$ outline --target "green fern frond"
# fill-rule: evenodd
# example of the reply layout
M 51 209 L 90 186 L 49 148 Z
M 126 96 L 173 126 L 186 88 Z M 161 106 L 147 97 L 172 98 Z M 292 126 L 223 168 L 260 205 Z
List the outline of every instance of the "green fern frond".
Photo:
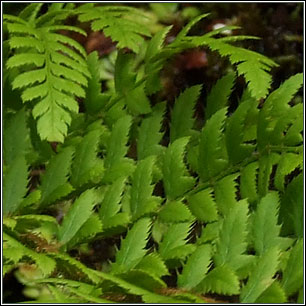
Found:
M 139 129 L 138 139 L 137 146 L 137 154 L 138 160 L 143 159 L 151 155 L 155 155 L 159 156 L 161 154 L 163 147 L 158 143 L 162 140 L 163 133 L 159 131 L 161 130 L 162 122 L 165 110 L 165 103 L 158 103 L 152 110 L 152 114 L 148 117 L 143 120 Z
M 74 189 L 68 181 L 68 176 L 70 172 L 70 168 L 72 160 L 74 153 L 74 147 L 67 147 L 52 158 L 46 168 L 46 171 L 42 177 L 42 182 L 40 187 L 41 193 L 41 205 L 45 206 L 52 203 L 58 199 L 67 195 Z
M 129 132 L 132 122 L 132 118 L 127 115 L 117 120 L 112 127 L 112 131 L 110 136 L 106 144 L 106 155 L 104 159 L 105 175 L 104 173 L 103 181 L 107 183 L 112 183 L 120 177 L 129 175 L 134 169 L 133 165 L 132 160 L 125 158 L 125 156 L 128 150 L 127 144 L 129 137 Z
M 279 195 L 275 192 L 271 192 L 261 199 L 257 207 L 253 220 L 253 233 L 254 247 L 258 255 L 262 255 L 271 248 L 277 246 L 279 243 L 279 239 L 280 225 L 277 225 L 278 214 L 279 204 Z
M 280 210 L 279 215 L 279 220 L 282 225 L 282 235 L 286 235 L 295 234 L 297 238 L 302 238 L 304 234 L 304 221 L 303 217 L 304 213 L 304 197 L 302 192 L 304 184 L 303 179 L 303 172 L 296 177 L 289 183 L 281 200 Z
M 188 175 L 187 169 L 186 169 L 183 161 L 183 157 L 185 150 L 186 146 L 189 141 L 189 137 L 183 137 L 174 141 L 167 149 L 164 156 L 162 169 L 163 175 L 163 182 L 166 194 L 168 199 L 172 200 L 177 198 L 177 197 L 181 196 L 193 186 L 195 182 L 194 178 Z
M 233 72 L 229 72 L 215 83 L 214 85 L 207 96 L 207 102 L 205 110 L 205 119 L 207 120 L 215 113 L 219 110 L 227 106 L 228 100 L 229 97 L 233 89 L 235 78 L 235 73 Z
M 197 46 L 201 45 L 205 45 L 213 51 L 218 51 L 221 56 L 228 56 L 230 61 L 233 65 L 237 64 L 237 70 L 239 75 L 243 75 L 248 83 L 249 88 L 251 93 L 253 97 L 257 99 L 264 98 L 268 93 L 269 88 L 272 80 L 271 75 L 267 72 L 273 67 L 277 66 L 277 64 L 268 58 L 260 54 L 253 51 L 231 45 L 221 39 L 208 38 L 204 36 L 202 37 L 193 37 L 193 41 Z
M 222 228 L 220 229 L 219 238 L 217 245 L 216 252 L 214 256 L 214 261 L 217 266 L 221 266 L 225 264 L 230 267 L 235 271 L 240 268 L 243 262 L 244 255 L 242 255 L 246 250 L 247 244 L 246 239 L 247 233 L 248 211 L 248 204 L 246 200 L 242 200 L 235 205 L 229 212 L 223 222 Z
M 276 188 L 281 191 L 284 191 L 285 177 L 285 176 L 289 174 L 297 168 L 299 168 L 303 167 L 303 157 L 301 154 L 287 153 L 282 155 L 279 161 L 275 175 L 274 179 L 274 183 Z
M 262 304 L 282 304 L 287 302 L 287 298 L 285 293 L 280 284 L 278 281 L 274 281 L 256 300 L 255 303 Z
M 301 240 L 298 240 L 294 247 L 291 249 L 289 258 L 286 267 L 283 272 L 283 277 L 281 283 L 282 287 L 285 291 L 288 297 L 295 293 L 301 288 L 303 287 L 303 268 L 302 270 L 303 264 L 303 239 L 299 239 Z
M 128 48 L 132 50 L 136 53 L 138 53 L 140 47 L 144 41 L 143 36 L 151 37 L 150 31 L 146 26 L 135 21 L 136 17 L 144 14 L 138 9 L 126 6 L 107 6 L 95 7 L 81 6 L 77 11 L 80 22 L 91 22 L 91 27 L 93 31 L 98 31 L 103 30 L 104 34 L 111 37 L 113 41 L 117 42 L 117 48 Z
M 197 219 L 198 220 L 202 222 L 212 222 L 217 220 L 218 218 L 218 214 L 216 204 L 214 198 L 213 200 L 212 192 L 212 188 L 208 188 L 188 197 L 188 199 L 189 207 L 192 213 Z
M 209 266 L 211 262 L 211 249 L 210 245 L 202 245 L 198 247 L 192 255 L 188 258 L 187 262 L 183 267 L 182 273 L 178 275 L 178 287 L 183 288 L 189 290 L 195 287 L 202 281 L 206 274 L 208 270 Z
M 74 202 L 69 210 L 65 216 L 63 221 L 59 229 L 58 236 L 59 241 L 63 244 L 65 244 L 71 240 L 77 233 L 83 224 L 89 219 L 92 214 L 92 211 L 97 201 L 96 194 L 94 189 L 88 189 L 80 195 L 78 199 Z
M 244 134 L 246 134 L 246 124 L 248 119 L 247 115 L 252 109 L 257 108 L 257 104 L 255 100 L 249 101 L 243 101 L 238 107 L 228 121 L 226 127 L 225 135 L 226 145 L 229 161 L 232 164 L 236 164 L 242 161 L 251 155 L 255 148 L 254 145 L 244 143 Z
M 104 170 L 103 161 L 97 157 L 97 152 L 100 140 L 101 134 L 101 129 L 97 129 L 87 133 L 77 147 L 75 153 L 75 157 L 72 165 L 71 174 L 71 182 L 73 186 L 77 187 L 81 186 L 90 181 L 96 182 L 102 179 L 102 174 Z
M 87 80 L 88 74 L 86 61 L 84 59 L 86 56 L 84 49 L 75 41 L 63 35 L 54 32 L 62 29 L 67 30 L 66 26 L 39 25 L 39 17 L 36 21 L 36 24 L 32 22 L 20 22 L 18 19 L 13 21 L 7 18 L 8 28 L 10 35 L 9 42 L 11 49 L 15 49 L 20 52 L 13 55 L 8 61 L 6 66 L 10 69 L 26 65 L 27 70 L 18 74 L 12 83 L 13 89 L 19 88 L 23 91 L 21 97 L 24 102 L 36 100 L 36 104 L 33 109 L 33 115 L 35 119 L 38 119 L 37 126 L 40 137 L 49 141 L 56 141 L 63 142 L 64 138 L 67 134 L 67 130 L 71 120 L 70 112 L 78 112 L 78 105 L 74 97 L 84 97 L 85 93 L 83 87 L 87 87 Z M 60 51 L 64 54 L 68 62 L 53 60 Z M 69 62 L 75 63 L 72 68 L 76 66 L 83 66 L 81 72 L 70 68 Z M 74 31 L 85 34 L 80 30 L 74 27 L 69 27 L 68 31 Z M 26 55 L 30 58 L 37 58 L 34 60 L 25 60 Z M 25 37 L 20 36 L 22 33 Z M 68 44 L 71 48 L 67 47 Z
M 116 256 L 115 263 L 112 264 L 112 273 L 116 274 L 128 271 L 135 267 L 141 260 L 145 255 L 147 251 L 145 248 L 147 242 L 148 236 L 149 231 L 151 226 L 151 222 L 149 218 L 143 218 L 138 220 L 128 232 L 125 238 L 122 240 L 120 249 L 117 251 Z
M 70 249 L 78 244 L 82 243 L 83 242 L 87 242 L 91 239 L 98 234 L 102 232 L 103 226 L 97 214 L 94 214 L 90 216 L 80 228 L 74 236 L 68 243 L 67 245 L 68 249 Z
M 161 277 L 169 274 L 167 267 L 163 260 L 160 257 L 158 253 L 153 252 L 143 257 L 139 263 L 135 266 L 136 269 L 140 269 L 141 270 L 146 271 L 151 274 L 155 275 L 160 278 Z
M 130 211 L 133 219 L 135 220 L 148 213 L 154 212 L 156 209 L 160 201 L 160 198 L 151 195 L 155 186 L 151 184 L 152 182 L 152 174 L 153 168 L 155 161 L 155 156 L 150 156 L 145 159 L 139 162 L 132 177 L 132 182 L 130 204 Z
M 8 165 L 12 164 L 15 159 L 20 155 L 25 155 L 29 152 L 31 148 L 30 135 L 29 130 L 27 124 L 27 111 L 23 108 L 15 114 L 4 128 L 3 139 L 3 152 L 4 164 Z
M 166 223 L 172 223 L 183 222 L 192 221 L 193 217 L 190 211 L 186 205 L 179 201 L 175 201 L 167 203 L 163 206 L 158 215 L 161 220 Z
M 191 129 L 193 128 L 194 122 L 193 116 L 194 112 L 195 105 L 200 94 L 201 89 L 202 85 L 195 85 L 187 89 L 179 95 L 175 102 L 174 107 L 171 114 L 170 133 L 170 142 L 172 143 L 179 138 L 186 136 L 191 136 Z
M 12 237 L 8 235 L 4 232 L 3 234 L 4 252 L 4 257 L 9 256 L 9 252 L 6 256 L 6 249 L 14 248 L 18 253 L 22 254 L 22 257 L 19 257 L 20 260 L 23 257 L 29 258 L 35 262 L 38 268 L 42 273 L 44 277 L 48 276 L 52 273 L 55 268 L 55 261 L 51 258 L 48 256 L 43 254 L 37 253 L 26 247 L 21 243 L 16 240 Z M 16 260 L 16 256 L 15 258 L 12 258 L 12 260 Z
M 211 178 L 219 173 L 226 167 L 227 163 L 226 157 L 222 151 L 223 142 L 222 131 L 224 123 L 226 116 L 227 108 L 223 108 L 216 112 L 207 122 L 202 130 L 200 138 L 199 153 L 199 157 L 198 161 L 199 167 L 199 174 L 203 182 Z
M 218 210 L 223 216 L 227 216 L 228 212 L 229 214 L 231 210 L 232 209 L 237 206 L 236 194 L 237 190 L 237 184 L 236 180 L 239 174 L 240 173 L 234 173 L 236 174 L 229 175 L 217 181 L 214 187 L 215 195 L 215 199 L 217 204 Z
M 186 245 L 186 239 L 191 228 L 191 223 L 177 223 L 179 224 L 174 224 L 169 227 L 160 244 L 159 245 L 159 253 L 161 257 L 165 260 L 176 258 L 180 258 L 182 259 L 194 251 L 195 248 L 189 248 L 195 246 L 191 245 Z
M 6 173 L 3 178 L 4 182 L 3 183 L 3 211 L 4 215 L 15 213 L 18 209 L 24 198 L 27 192 L 28 178 L 29 172 L 27 163 L 24 154 L 16 157 L 12 164 L 7 168 Z
M 266 100 L 262 109 L 259 113 L 258 124 L 257 128 L 258 142 L 258 147 L 259 151 L 263 151 L 273 138 L 270 133 L 273 133 L 276 122 L 276 119 L 287 115 L 290 111 L 290 107 L 288 104 L 292 99 L 301 86 L 303 82 L 303 74 L 296 74 L 285 81 L 279 88 L 275 90 L 270 94 Z
M 115 67 L 115 76 L 114 74 L 115 87 L 118 98 L 127 106 L 131 113 L 135 115 L 151 113 L 151 109 L 150 102 L 145 92 L 145 86 L 144 82 L 137 82 L 137 73 L 133 72 L 133 67 L 135 64 L 135 58 L 133 54 L 125 54 L 122 52 L 118 52 Z
M 108 220 L 119 212 L 121 206 L 120 204 L 122 197 L 122 195 L 125 185 L 126 178 L 122 177 L 117 180 L 111 185 L 109 186 L 104 195 L 104 197 L 100 207 L 99 212 L 100 219 L 101 219 L 103 224 L 107 224 Z
M 265 252 L 258 260 L 250 276 L 246 285 L 242 288 L 240 296 L 240 301 L 243 303 L 254 303 L 259 296 L 271 285 L 273 281 L 273 277 L 276 273 L 279 261 L 279 250 L 276 248 L 271 248 Z
M 86 98 L 84 102 L 87 113 L 94 114 L 104 108 L 106 104 L 110 97 L 106 94 L 101 93 L 101 89 L 99 69 L 99 60 L 97 51 L 90 53 L 87 58 L 87 62 L 89 71 L 91 75 L 91 77 L 88 82 L 88 86 L 86 90 Z
M 56 266 L 59 270 L 68 274 L 72 279 L 77 274 L 79 279 L 89 281 L 94 284 L 98 284 L 101 282 L 101 278 L 95 273 L 96 271 L 88 268 L 83 264 L 79 261 L 71 257 L 65 253 L 52 253 L 48 254 L 56 261 Z
M 257 190 L 256 177 L 257 171 L 259 166 L 257 161 L 254 162 L 249 164 L 245 167 L 242 169 L 240 177 L 240 189 L 241 197 L 243 198 L 247 198 L 249 202 L 253 204 L 257 201 L 258 197 Z
M 214 268 L 205 277 L 195 289 L 198 292 L 204 294 L 209 292 L 224 295 L 235 295 L 239 294 L 240 290 L 239 281 L 237 276 L 232 269 L 225 265 Z

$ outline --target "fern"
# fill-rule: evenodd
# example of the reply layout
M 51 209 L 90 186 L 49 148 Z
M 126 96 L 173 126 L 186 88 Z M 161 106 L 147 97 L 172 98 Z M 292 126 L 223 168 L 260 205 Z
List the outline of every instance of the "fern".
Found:
M 25 158 L 22 154 L 21 156 L 15 158 L 14 163 L 6 170 L 6 174 L 4 177 L 4 182 L 3 189 L 4 187 L 3 200 L 3 213 L 6 215 L 10 213 L 14 213 L 20 206 L 23 200 L 23 199 L 27 192 L 28 176 L 28 166 Z
M 163 165 L 162 170 L 164 179 L 163 181 L 166 194 L 169 199 L 175 199 L 180 196 L 181 196 L 187 191 L 194 186 L 194 179 L 188 175 L 183 162 L 183 154 L 186 146 L 189 140 L 189 137 L 182 137 L 173 142 L 167 149 L 164 156 Z
M 72 160 L 74 152 L 74 147 L 67 147 L 58 154 L 53 157 L 50 161 L 42 178 L 41 188 L 41 205 L 44 206 L 50 204 L 56 200 L 69 194 L 73 189 L 71 185 L 68 181 L 68 175 L 70 172 L 70 167 Z
M 303 269 L 302 271 L 301 267 L 303 264 L 303 240 L 299 240 L 296 244 L 292 249 L 285 269 L 283 272 L 283 278 L 281 282 L 283 288 L 288 296 L 290 296 L 298 291 L 303 285 Z
M 193 217 L 188 208 L 188 207 L 181 202 L 177 201 L 172 201 L 174 202 L 170 202 L 163 206 L 158 215 L 160 219 L 164 222 L 168 223 L 185 222 L 190 221 L 194 218 Z
M 182 259 L 194 251 L 194 246 L 190 244 L 186 244 L 186 238 L 190 229 L 190 223 L 177 223 L 179 224 L 174 224 L 169 227 L 161 242 L 159 246 L 159 253 L 161 257 L 165 260 L 171 259 L 175 258 Z
M 144 215 L 155 211 L 160 201 L 158 197 L 152 196 L 153 188 L 154 187 L 151 183 L 152 179 L 152 171 L 155 160 L 155 156 L 150 156 L 145 159 L 139 162 L 135 171 L 132 178 L 132 182 L 130 204 L 130 210 L 132 217 L 132 219 L 136 220 Z
M 75 201 L 65 217 L 62 224 L 59 229 L 58 236 L 60 242 L 64 244 L 70 241 L 81 227 L 88 219 L 91 216 L 93 208 L 96 203 L 96 198 L 94 189 L 89 189 L 82 193 L 79 198 Z
M 262 255 L 268 250 L 273 247 L 277 246 L 279 242 L 279 237 L 280 227 L 277 223 L 278 210 L 279 200 L 277 193 L 270 193 L 262 199 L 258 205 L 255 215 L 253 219 L 253 227 L 254 247 L 258 255 Z
M 221 152 L 222 134 L 222 130 L 224 123 L 226 112 L 226 108 L 223 108 L 215 113 L 207 122 L 203 129 L 201 133 L 200 139 L 199 150 L 199 173 L 201 180 L 205 181 L 209 179 L 217 174 L 225 168 L 227 164 L 226 156 Z
M 143 120 L 139 129 L 138 139 L 137 146 L 137 156 L 139 160 L 143 159 L 151 155 L 160 155 L 164 148 L 159 144 L 163 135 L 164 134 L 160 132 L 162 119 L 165 109 L 165 103 L 158 103 L 152 110 L 152 114 L 148 117 Z
M 125 239 L 122 241 L 120 250 L 116 253 L 116 259 L 114 264 L 112 264 L 112 273 L 119 273 L 124 272 L 131 269 L 137 265 L 144 256 L 146 252 L 145 247 L 148 233 L 150 225 L 150 219 L 146 218 L 142 218 L 135 223 L 131 230 L 128 233 Z
M 3 233 L 3 239 L 4 243 L 6 246 L 6 250 L 8 250 L 8 252 L 4 251 L 4 258 L 6 258 L 16 263 L 18 262 L 24 257 L 30 258 L 32 260 L 36 263 L 36 265 L 41 272 L 43 276 L 47 276 L 51 274 L 55 268 L 55 264 L 54 260 L 46 255 L 37 253 L 26 247 L 22 244 L 10 236 L 5 233 Z M 15 255 L 17 251 L 17 253 L 21 254 L 16 257 Z M 11 252 L 14 250 L 15 252 Z M 12 254 L 13 256 L 11 257 Z
M 197 286 L 201 282 L 208 270 L 210 264 L 211 256 L 211 249 L 209 245 L 200 245 L 195 251 L 188 259 L 187 263 L 183 268 L 183 272 L 178 277 L 178 286 L 187 289 L 191 289 Z
M 218 214 L 215 201 L 214 200 L 212 196 L 212 189 L 208 188 L 204 190 L 193 195 L 189 196 L 188 201 L 190 210 L 197 219 L 198 220 L 204 222 L 212 222 L 217 220 L 218 218 Z
M 53 15 L 53 23 L 47 19 L 43 23 L 43 18 L 35 16 L 36 11 L 31 18 L 23 17 L 11 18 L 10 15 L 4 16 L 10 36 L 9 40 L 10 48 L 21 51 L 11 57 L 7 62 L 7 67 L 10 69 L 17 67 L 31 66 L 27 70 L 16 77 L 13 82 L 13 88 L 23 89 L 22 98 L 23 102 L 36 101 L 32 113 L 37 122 L 37 128 L 41 138 L 50 141 L 54 141 L 63 142 L 66 135 L 68 127 L 71 122 L 71 117 L 70 112 L 78 112 L 78 105 L 74 97 L 84 97 L 85 93 L 83 87 L 87 86 L 87 78 L 89 75 L 85 59 L 86 55 L 84 50 L 78 43 L 71 39 L 55 32 L 59 30 L 67 30 L 77 32 L 85 35 L 84 31 L 75 27 L 70 26 L 54 25 L 55 19 Z M 72 49 L 67 47 L 68 44 Z
M 208 273 L 205 277 L 195 289 L 197 291 L 203 293 L 211 292 L 221 294 L 232 295 L 239 294 L 240 289 L 239 288 L 239 281 L 237 275 L 227 266 L 223 265 L 215 268 Z
M 235 76 L 233 72 L 229 72 L 229 73 L 217 81 L 217 82 L 212 88 L 207 97 L 207 104 L 205 110 L 205 117 L 207 121 L 216 111 L 217 111 L 227 106 L 228 99 L 231 93 L 234 84 Z
M 244 263 L 245 259 L 248 256 L 243 254 L 246 250 L 247 245 L 246 240 L 246 234 L 247 218 L 248 206 L 245 200 L 237 204 L 236 207 L 231 210 L 224 221 L 222 227 L 220 231 L 219 238 L 217 245 L 216 253 L 214 257 L 214 262 L 217 266 L 221 266 L 225 264 L 235 270 L 239 269 Z
M 97 181 L 101 180 L 104 169 L 103 165 L 103 161 L 96 157 L 97 153 L 98 146 L 101 134 L 101 130 L 98 129 L 91 131 L 86 135 L 85 135 L 81 143 L 77 147 L 75 152 L 75 156 L 71 171 L 71 182 L 74 187 L 78 187 L 90 181 Z
M 241 292 L 240 299 L 242 303 L 251 303 L 255 302 L 258 297 L 271 285 L 273 281 L 273 277 L 275 274 L 277 269 L 279 257 L 279 250 L 276 248 L 271 248 L 265 252 L 259 259 L 257 263 L 248 280 L 247 284 L 243 287 Z
M 169 274 L 167 267 L 164 262 L 157 253 L 154 252 L 147 255 L 143 257 L 140 261 L 134 268 L 149 272 L 150 274 L 155 275 L 158 277 L 161 277 Z
M 171 117 L 170 132 L 170 139 L 171 143 L 178 139 L 182 137 L 189 136 L 194 123 L 193 117 L 194 109 L 195 105 L 200 94 L 201 88 L 200 84 L 187 89 L 176 99 L 174 107 L 172 111 Z
M 112 6 L 94 7 L 92 3 L 91 5 L 84 5 L 79 8 L 77 12 L 79 15 L 79 20 L 83 22 L 91 21 L 91 27 L 93 31 L 103 30 L 106 36 L 110 36 L 112 40 L 118 42 L 117 46 L 120 48 L 129 48 L 137 53 L 143 41 L 143 36 L 151 37 L 150 31 L 142 24 L 136 22 L 132 19 L 141 14 L 141 11 L 131 7 L 123 6 Z

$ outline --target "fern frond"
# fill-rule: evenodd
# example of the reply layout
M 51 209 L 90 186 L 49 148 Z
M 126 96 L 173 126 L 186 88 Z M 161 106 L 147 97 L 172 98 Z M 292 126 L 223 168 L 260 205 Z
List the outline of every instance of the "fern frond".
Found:
M 279 161 L 275 175 L 274 179 L 274 183 L 276 188 L 281 191 L 284 191 L 285 177 L 285 176 L 289 174 L 297 168 L 303 167 L 303 157 L 301 154 L 287 153 L 282 155 Z
M 68 243 L 67 245 L 68 249 L 69 249 L 80 243 L 90 241 L 93 237 L 102 232 L 103 225 L 99 218 L 99 216 L 95 214 L 94 214 L 90 216 L 80 228 L 74 236 Z
M 3 211 L 4 215 L 15 213 L 18 209 L 24 198 L 27 192 L 28 178 L 29 172 L 27 163 L 24 155 L 20 155 L 15 158 L 13 162 L 8 168 L 3 178 L 4 179 L 3 186 Z
M 240 290 L 239 284 L 239 280 L 237 276 L 232 269 L 225 265 L 214 268 L 205 277 L 195 289 L 198 292 L 202 293 L 202 294 L 210 292 L 219 294 L 224 295 L 234 295 L 239 294 Z
M 299 239 L 301 240 L 298 240 L 294 247 L 291 249 L 289 258 L 286 267 L 283 272 L 283 277 L 281 283 L 282 287 L 285 291 L 288 297 L 295 293 L 301 288 L 303 287 L 303 268 L 302 270 L 303 264 L 303 239 Z
M 192 221 L 193 217 L 188 208 L 188 207 L 181 202 L 179 201 L 174 201 L 168 203 L 163 206 L 158 215 L 161 220 L 166 223 L 172 223 L 183 222 Z
M 4 163 L 7 165 L 11 165 L 18 156 L 27 154 L 31 148 L 30 137 L 29 131 L 27 125 L 27 114 L 24 108 L 19 111 L 12 117 L 10 121 L 4 129 L 3 138 L 3 153 Z
M 251 155 L 255 148 L 254 145 L 244 143 L 244 136 L 246 133 L 247 114 L 251 111 L 251 109 L 257 108 L 257 104 L 255 100 L 249 101 L 243 101 L 238 107 L 228 121 L 226 127 L 225 135 L 226 145 L 229 161 L 232 164 L 236 164 L 242 161 Z
M 159 253 L 162 258 L 166 260 L 174 258 L 178 258 L 182 259 L 194 251 L 195 247 L 192 244 L 186 245 L 186 239 L 191 228 L 191 223 L 177 223 L 179 224 L 174 224 L 169 227 L 160 244 L 159 245 Z
M 276 273 L 279 261 L 279 250 L 276 248 L 270 248 L 260 257 L 251 274 L 246 285 L 242 288 L 240 296 L 240 301 L 243 303 L 254 303 L 259 296 L 271 285 L 273 281 L 273 277 Z
M 170 133 L 170 142 L 172 143 L 179 138 L 186 136 L 191 136 L 190 133 L 192 128 L 194 124 L 194 120 L 193 117 L 195 105 L 200 94 L 201 89 L 202 85 L 196 85 L 189 88 L 182 92 L 176 100 L 171 114 Z
M 277 225 L 278 214 L 279 204 L 279 195 L 275 192 L 271 192 L 261 199 L 257 207 L 253 220 L 253 224 L 252 229 L 253 233 L 254 247 L 258 255 L 262 255 L 271 248 L 277 246 L 279 243 L 279 239 L 280 225 Z
M 79 261 L 71 257 L 65 253 L 51 253 L 53 254 L 49 254 L 56 262 L 56 264 L 57 268 L 69 274 L 73 277 L 77 274 L 78 276 L 81 280 L 83 279 L 89 281 L 94 284 L 98 284 L 101 282 L 101 278 L 95 273 L 96 271 L 88 268 L 83 264 Z
M 91 22 L 91 27 L 93 31 L 98 31 L 103 30 L 104 34 L 111 37 L 113 41 L 119 42 L 117 44 L 117 48 L 128 48 L 132 50 L 136 53 L 138 53 L 140 47 L 144 41 L 143 36 L 151 37 L 151 34 L 148 28 L 144 25 L 137 22 L 133 17 L 144 14 L 139 10 L 135 8 L 124 6 L 114 6 L 92 7 L 81 6 L 77 11 L 79 15 L 79 20 L 82 22 Z
M 151 274 L 155 275 L 160 278 L 161 277 L 169 274 L 167 267 L 163 260 L 160 257 L 158 253 L 153 252 L 143 257 L 139 263 L 135 266 L 136 269 L 140 269 L 141 270 L 146 271 Z
M 63 221 L 59 229 L 58 236 L 59 241 L 63 244 L 65 244 L 71 240 L 81 227 L 89 218 L 92 214 L 93 207 L 96 203 L 96 195 L 94 189 L 88 189 L 80 195 L 78 199 L 74 202 L 68 212 L 65 216 Z
M 21 260 L 24 256 L 29 258 L 35 262 L 38 269 L 42 272 L 43 276 L 47 276 L 51 274 L 55 268 L 55 261 L 51 258 L 46 255 L 38 253 L 37 253 L 26 247 L 12 237 L 8 235 L 4 232 L 3 234 L 4 250 L 4 257 L 6 257 L 5 253 L 6 248 L 14 248 L 18 253 L 22 254 Z M 16 257 L 12 259 L 16 259 Z M 9 256 L 9 254 L 6 255 Z
M 242 255 L 246 250 L 247 245 L 246 240 L 247 232 L 248 210 L 248 204 L 246 200 L 242 200 L 233 207 L 226 216 L 219 234 L 219 240 L 218 240 L 216 252 L 214 256 L 214 261 L 217 266 L 221 266 L 225 264 L 232 268 L 235 271 L 240 268 L 243 262 L 244 255 Z
M 258 124 L 257 128 L 258 146 L 259 151 L 263 151 L 273 138 L 270 133 L 273 133 L 274 127 L 276 120 L 283 116 L 286 116 L 291 107 L 288 104 L 301 86 L 303 82 L 303 74 L 296 74 L 288 79 L 277 89 L 272 92 L 268 97 L 265 102 L 263 107 L 259 113 Z
M 215 83 L 214 85 L 207 96 L 207 102 L 205 110 L 205 119 L 207 120 L 215 113 L 219 110 L 227 106 L 228 100 L 229 97 L 233 89 L 235 78 L 235 73 L 233 72 L 229 72 Z
M 120 203 L 125 185 L 126 178 L 122 177 L 117 180 L 111 185 L 110 185 L 106 191 L 102 202 L 99 211 L 100 220 L 101 219 L 103 224 L 107 224 L 108 220 L 119 212 L 121 206 Z
M 117 95 L 134 115 L 145 114 L 150 113 L 151 111 L 150 101 L 146 95 L 144 87 L 145 86 L 144 82 L 137 83 L 137 73 L 133 72 L 134 60 L 134 54 L 125 54 L 122 52 L 118 52 L 115 67 L 115 76 L 114 74 L 115 87 Z
M 285 293 L 280 284 L 278 281 L 275 281 L 256 299 L 255 303 L 264 304 L 282 304 L 287 302 L 287 298 Z
M 208 38 L 204 36 L 202 37 L 193 37 L 192 40 L 197 46 L 201 45 L 205 45 L 213 51 L 217 51 L 222 56 L 228 56 L 230 61 L 233 65 L 237 64 L 237 70 L 239 75 L 243 75 L 248 83 L 249 88 L 251 93 L 254 98 L 258 99 L 263 98 L 268 94 L 268 90 L 270 86 L 272 80 L 271 75 L 267 72 L 273 67 L 278 65 L 268 58 L 260 54 L 253 51 L 231 45 L 221 39 Z
M 241 197 L 243 198 L 247 198 L 250 204 L 251 202 L 252 204 L 256 202 L 258 197 L 257 190 L 256 180 L 256 176 L 258 168 L 258 163 L 257 161 L 247 165 L 247 166 L 242 169 L 240 177 L 240 189 Z
M 77 147 L 75 153 L 75 157 L 72 165 L 71 174 L 71 182 L 73 186 L 78 187 L 90 181 L 96 182 L 102 179 L 102 174 L 104 170 L 103 161 L 97 157 L 97 152 L 100 139 L 101 135 L 101 129 L 97 129 L 87 133 L 84 137 L 81 142 Z
M 167 198 L 171 200 L 183 195 L 187 191 L 194 185 L 195 181 L 191 176 L 189 176 L 183 161 L 183 157 L 186 146 L 189 141 L 189 137 L 182 137 L 173 142 L 167 149 L 164 156 L 162 169 L 163 175 L 163 182 Z
M 187 262 L 183 267 L 182 273 L 178 275 L 178 287 L 183 288 L 189 290 L 195 287 L 202 281 L 206 274 L 208 270 L 209 266 L 211 262 L 211 246 L 207 244 L 206 245 L 202 245 L 198 247 L 192 255 L 188 258 Z
M 296 177 L 289 183 L 281 200 L 279 216 L 280 223 L 282 224 L 282 235 L 286 235 L 295 234 L 295 237 L 302 238 L 304 234 L 304 221 L 303 217 L 304 213 L 304 197 L 302 192 L 304 184 L 303 179 L 303 172 Z
M 133 169 L 132 160 L 125 158 L 128 148 L 126 145 L 128 141 L 129 137 L 128 138 L 130 128 L 132 123 L 132 118 L 129 116 L 124 116 L 116 121 L 113 126 L 111 134 L 107 142 L 106 147 L 106 155 L 104 159 L 105 174 L 102 180 L 110 184 L 120 177 L 129 175 Z
M 198 245 L 210 242 L 211 242 L 213 245 L 219 236 L 220 229 L 222 225 L 222 220 L 220 220 L 215 222 L 207 224 L 205 226 L 202 230 L 201 236 L 198 238 L 196 242 Z
M 199 168 L 199 174 L 203 182 L 214 176 L 223 170 L 227 166 L 227 161 L 222 151 L 223 142 L 222 141 L 222 130 L 224 123 L 227 110 L 226 108 L 222 108 L 222 109 L 216 112 L 207 122 L 202 130 L 200 138 L 199 151 L 199 158 L 198 162 Z
M 133 175 L 132 180 L 131 194 L 130 203 L 130 209 L 132 217 L 135 220 L 144 215 L 151 212 L 155 211 L 160 201 L 159 197 L 152 196 L 154 185 L 151 184 L 152 180 L 152 172 L 155 161 L 155 156 L 150 156 L 145 159 L 140 161 L 137 166 Z
M 237 190 L 237 184 L 236 180 L 239 174 L 240 173 L 236 173 L 227 176 L 217 181 L 214 187 L 215 195 L 215 199 L 217 204 L 218 210 L 223 216 L 227 216 L 228 212 L 229 214 L 231 210 L 232 209 L 237 206 L 236 194 Z
M 163 118 L 165 110 L 165 103 L 158 103 L 152 110 L 152 114 L 148 117 L 143 120 L 139 129 L 138 139 L 137 146 L 137 154 L 138 160 L 143 159 L 151 155 L 155 155 L 159 156 L 161 153 L 163 148 L 159 143 L 161 140 L 164 133 L 160 132 Z
M 212 222 L 217 220 L 218 218 L 218 214 L 215 201 L 213 198 L 212 193 L 212 189 L 208 188 L 188 197 L 188 199 L 189 207 L 192 213 L 197 219 L 198 220 L 202 222 Z
M 88 75 L 87 66 L 84 58 L 86 54 L 83 48 L 75 41 L 63 35 L 53 32 L 63 29 L 68 29 L 64 26 L 40 25 L 37 18 L 36 23 L 32 22 L 8 21 L 8 27 L 10 35 L 9 42 L 11 49 L 18 49 L 23 48 L 19 54 L 14 55 L 8 62 L 8 68 L 24 66 L 26 64 L 34 64 L 36 67 L 35 71 L 31 66 L 25 72 L 18 74 L 12 84 L 13 88 L 17 88 L 23 90 L 22 97 L 23 102 L 35 100 L 37 102 L 33 109 L 33 117 L 38 120 L 37 125 L 40 137 L 49 141 L 57 141 L 62 142 L 67 133 L 67 128 L 71 121 L 70 112 L 78 112 L 78 105 L 74 97 L 84 97 L 85 95 L 83 88 L 87 86 L 87 79 Z M 64 53 L 69 61 L 84 67 L 83 71 L 75 70 L 70 68 L 63 62 L 54 61 L 54 55 L 59 52 Z M 74 27 L 69 27 L 70 31 L 82 32 L 81 30 Z M 30 58 L 37 58 L 34 60 L 25 60 L 26 55 Z M 20 34 L 25 35 L 25 37 L 20 36 Z M 22 27 L 27 30 L 21 30 Z M 68 45 L 73 48 L 65 46 Z
M 86 90 L 86 98 L 84 102 L 87 113 L 94 114 L 103 108 L 104 108 L 109 97 L 107 94 L 101 94 L 101 88 L 99 70 L 99 60 L 97 51 L 90 53 L 87 58 L 87 62 L 89 71 L 92 76 L 88 82 L 88 86 Z
M 149 218 L 143 218 L 138 220 L 128 232 L 125 238 L 121 241 L 121 246 L 116 255 L 115 263 L 112 264 L 112 273 L 116 274 L 128 271 L 135 267 L 141 260 L 144 257 L 147 250 L 145 248 L 147 242 L 149 229 L 150 231 L 151 222 Z
M 41 193 L 41 205 L 45 206 L 69 194 L 73 189 L 71 185 L 68 181 L 68 175 L 70 171 L 70 167 L 74 153 L 74 147 L 67 147 L 52 158 L 46 168 L 46 171 L 42 178 L 42 182 L 40 187 Z

